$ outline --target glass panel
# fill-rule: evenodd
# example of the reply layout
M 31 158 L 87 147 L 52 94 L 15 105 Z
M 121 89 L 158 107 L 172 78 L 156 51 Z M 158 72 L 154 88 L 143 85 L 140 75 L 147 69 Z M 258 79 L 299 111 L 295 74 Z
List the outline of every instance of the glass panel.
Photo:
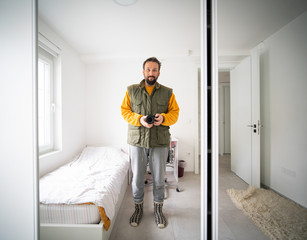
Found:
M 50 64 L 40 59 L 39 58 L 38 65 L 38 123 L 39 143 L 39 147 L 46 147 L 50 146 L 51 142 L 51 106 L 50 83 L 50 79 L 51 69 Z

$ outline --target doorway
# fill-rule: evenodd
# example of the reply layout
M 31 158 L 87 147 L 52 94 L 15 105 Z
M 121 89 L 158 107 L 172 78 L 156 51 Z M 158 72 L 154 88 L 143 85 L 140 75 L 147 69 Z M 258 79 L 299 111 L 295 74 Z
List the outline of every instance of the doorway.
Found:
M 231 153 L 231 131 L 230 126 L 231 128 L 230 116 L 231 118 L 230 109 L 230 72 L 228 71 L 219 71 L 218 77 L 219 79 L 219 134 L 219 155 L 226 155 L 224 154 L 230 155 Z

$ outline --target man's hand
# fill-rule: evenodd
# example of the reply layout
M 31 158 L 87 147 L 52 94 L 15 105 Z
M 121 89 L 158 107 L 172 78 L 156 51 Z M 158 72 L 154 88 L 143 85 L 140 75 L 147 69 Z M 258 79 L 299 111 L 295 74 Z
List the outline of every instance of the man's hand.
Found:
M 154 124 L 148 124 L 146 121 L 146 117 L 148 116 L 143 116 L 140 118 L 140 122 L 144 127 L 149 128 L 153 127 Z
M 157 126 L 161 125 L 161 123 L 162 123 L 164 119 L 162 115 L 157 113 L 155 116 L 155 120 L 154 125 Z

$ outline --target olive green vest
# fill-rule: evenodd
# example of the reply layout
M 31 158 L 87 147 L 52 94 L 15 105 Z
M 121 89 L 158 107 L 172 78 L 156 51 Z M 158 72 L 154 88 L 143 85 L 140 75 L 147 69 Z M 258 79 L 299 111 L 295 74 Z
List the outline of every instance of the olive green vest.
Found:
M 156 82 L 155 87 L 150 97 L 145 88 L 145 80 L 141 80 L 140 84 L 135 84 L 128 87 L 128 91 L 130 98 L 132 111 L 145 116 L 150 114 L 163 113 L 167 113 L 168 111 L 169 100 L 170 100 L 172 93 L 172 89 L 166 87 Z M 161 126 L 154 126 L 151 128 L 147 128 L 143 126 L 135 126 L 128 123 L 128 144 L 132 145 L 146 148 L 161 147 L 169 147 L 170 136 L 169 127 L 160 125 Z

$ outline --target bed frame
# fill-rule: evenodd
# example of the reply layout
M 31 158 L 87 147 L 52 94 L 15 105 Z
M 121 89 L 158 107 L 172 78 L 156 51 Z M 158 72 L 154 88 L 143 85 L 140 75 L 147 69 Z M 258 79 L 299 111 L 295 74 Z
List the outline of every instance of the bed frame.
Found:
M 108 240 L 111 234 L 117 215 L 124 197 L 128 184 L 130 183 L 129 178 L 129 172 L 128 170 L 125 179 L 122 185 L 119 197 L 115 207 L 115 214 L 112 220 L 111 218 L 111 223 L 110 227 L 107 232 L 103 226 L 102 220 L 99 224 L 40 224 L 40 240 L 85 240 L 83 239 L 90 240 Z

